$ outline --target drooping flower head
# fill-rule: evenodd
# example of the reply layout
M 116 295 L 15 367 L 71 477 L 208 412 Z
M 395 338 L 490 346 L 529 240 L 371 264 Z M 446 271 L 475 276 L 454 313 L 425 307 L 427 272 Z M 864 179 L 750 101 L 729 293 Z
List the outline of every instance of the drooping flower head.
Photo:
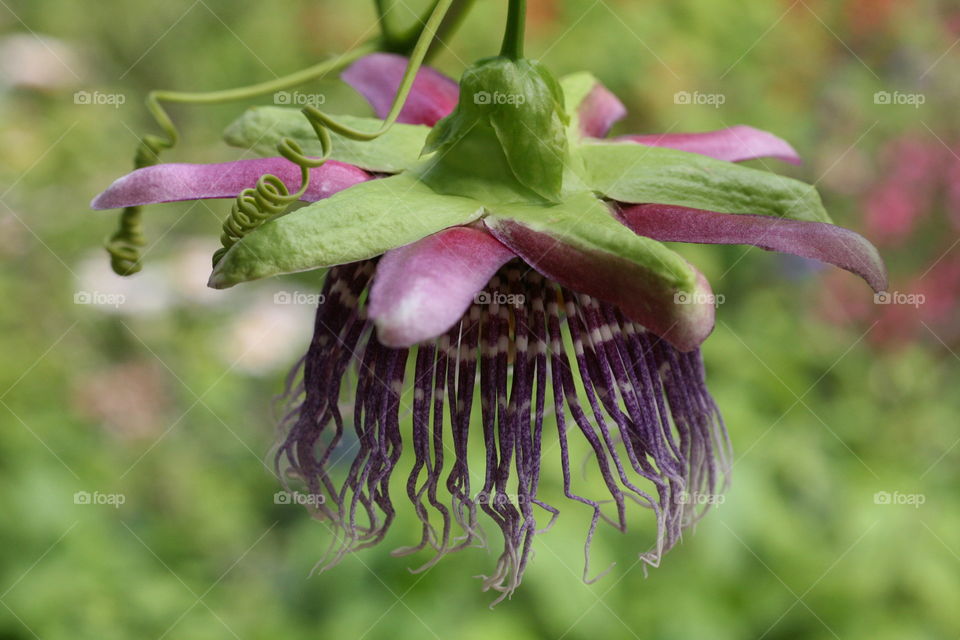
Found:
M 740 166 L 737 161 L 765 157 L 798 162 L 792 146 L 773 135 L 743 126 L 705 134 L 605 137 L 625 112 L 623 105 L 588 73 L 556 80 L 539 62 L 502 55 L 475 63 L 456 83 L 429 69 L 421 70 L 393 129 L 372 141 L 357 142 L 335 134 L 327 150 L 298 110 L 277 107 L 251 108 L 226 131 L 227 142 L 269 155 L 282 139 L 294 139 L 305 154 L 328 152 L 332 161 L 311 170 L 309 187 L 299 196 L 311 204 L 248 230 L 218 258 L 209 285 L 219 289 L 267 277 L 328 267 L 312 341 L 292 383 L 276 461 L 286 480 L 316 497 L 314 509 L 337 530 L 327 565 L 382 540 L 399 512 L 396 503 L 401 484 L 423 531 L 419 541 L 398 554 L 433 549 L 434 558 L 490 540 L 483 524 L 493 522 L 502 536 L 502 551 L 484 586 L 508 595 L 516 588 L 531 558 L 534 538 L 560 513 L 540 492 L 541 481 L 561 483 L 566 497 L 593 510 L 586 536 L 584 577 L 589 577 L 589 545 L 601 518 L 626 531 L 628 506 L 640 505 L 656 514 L 656 542 L 640 556 L 654 567 L 726 484 L 731 448 L 716 404 L 708 391 L 699 347 L 714 326 L 715 300 L 705 276 L 662 242 L 745 244 L 829 262 L 863 277 L 877 291 L 885 290 L 885 269 L 872 244 L 850 231 L 832 225 L 814 188 L 787 177 Z M 161 165 L 140 169 L 118 181 L 92 203 L 95 208 L 125 207 L 165 201 L 232 196 L 268 171 L 292 188 L 301 170 L 283 158 L 265 158 L 218 165 Z M 368 98 L 379 118 L 387 119 L 408 61 L 396 55 L 374 54 L 357 61 L 342 77 Z M 583 438 L 605 488 L 600 496 L 577 490 L 570 444 Z M 544 455 L 559 456 L 562 478 L 540 478 Z M 359 130 L 376 130 L 377 119 L 342 118 Z M 401 464 L 407 450 L 413 466 Z

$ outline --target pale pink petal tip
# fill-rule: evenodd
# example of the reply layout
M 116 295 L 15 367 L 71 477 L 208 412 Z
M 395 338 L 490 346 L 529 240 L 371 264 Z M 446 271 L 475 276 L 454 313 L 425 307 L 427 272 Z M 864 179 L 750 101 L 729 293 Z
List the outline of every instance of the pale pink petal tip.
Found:
M 625 136 L 619 139 L 651 146 L 670 148 L 699 154 L 726 161 L 737 162 L 762 158 L 773 158 L 794 164 L 802 163 L 797 151 L 786 141 L 768 132 L 744 125 L 739 125 L 725 129 L 711 132 L 652 135 L 635 135 Z
M 853 231 L 827 223 L 791 220 L 768 216 L 745 214 L 728 214 L 667 205 L 648 204 L 623 208 L 620 212 L 621 220 L 637 234 L 661 241 L 713 244 L 740 244 L 757 246 L 766 250 L 787 253 L 832 264 L 860 276 L 877 292 L 885 291 L 887 286 L 887 273 L 885 265 L 875 247 L 863 237 Z
M 581 133 L 585 136 L 601 138 L 606 136 L 614 124 L 626 116 L 627 112 L 626 108 L 620 100 L 604 86 L 597 83 L 580 105 L 579 114 Z
M 371 291 L 368 312 L 376 326 L 380 343 L 393 348 L 403 348 L 438 337 L 450 329 L 470 307 L 477 295 L 503 265 L 516 255 L 485 231 L 467 227 L 453 227 L 401 248 L 388 251 L 379 261 Z
M 342 79 L 366 98 L 379 118 L 386 118 L 399 88 L 408 63 L 408 58 L 395 54 L 375 53 L 358 60 L 341 74 Z M 432 126 L 451 113 L 458 103 L 459 87 L 455 81 L 429 67 L 422 67 L 417 74 L 410 94 L 397 121 L 401 123 Z

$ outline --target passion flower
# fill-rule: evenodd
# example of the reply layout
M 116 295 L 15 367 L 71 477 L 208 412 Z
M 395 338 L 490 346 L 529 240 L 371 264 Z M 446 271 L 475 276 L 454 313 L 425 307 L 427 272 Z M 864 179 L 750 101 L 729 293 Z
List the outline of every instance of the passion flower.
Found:
M 217 259 L 208 283 L 216 289 L 282 274 L 328 268 L 310 348 L 295 371 L 276 464 L 287 482 L 297 481 L 315 498 L 306 502 L 338 531 L 326 565 L 383 539 L 396 516 L 394 475 L 404 472 L 406 493 L 423 528 L 419 542 L 397 554 L 433 549 L 436 558 L 484 541 L 481 513 L 502 533 L 503 550 L 484 586 L 508 595 L 518 586 L 531 557 L 540 514 L 552 523 L 559 510 L 541 497 L 541 457 L 559 455 L 565 497 L 593 510 L 586 536 L 584 578 L 589 578 L 589 544 L 601 518 L 624 531 L 630 501 L 654 511 L 657 541 L 639 557 L 653 567 L 724 489 L 731 460 L 727 432 L 707 386 L 699 347 L 713 329 L 716 302 L 705 276 L 661 241 L 752 245 L 831 263 L 863 277 L 877 292 L 886 289 L 885 269 L 874 247 L 858 234 L 832 225 L 814 186 L 734 163 L 759 156 L 799 161 L 788 142 L 746 126 L 705 134 L 605 137 L 626 109 L 592 76 L 583 72 L 557 81 L 540 63 L 523 58 L 509 32 L 503 54 L 471 65 L 458 84 L 431 69 L 420 69 L 402 111 L 397 102 L 408 60 L 384 52 L 361 58 L 342 77 L 368 98 L 379 118 L 398 123 L 376 139 L 359 142 L 335 133 L 322 143 L 316 128 L 295 109 L 268 107 L 249 109 L 226 133 L 227 142 L 269 155 L 284 140 L 295 141 L 300 152 L 331 158 L 321 167 L 301 169 L 280 156 L 215 165 L 160 165 L 142 168 L 116 182 L 93 202 L 94 208 L 132 207 L 158 202 L 232 196 L 270 172 L 283 188 L 295 185 L 301 172 L 311 178 L 297 195 L 311 204 L 242 230 Z M 573 430 L 587 442 L 607 495 L 583 495 L 573 488 L 569 439 Z M 380 119 L 337 118 L 359 132 L 386 129 Z M 412 449 L 412 469 L 398 469 L 406 447 Z M 472 451 L 482 441 L 483 464 Z

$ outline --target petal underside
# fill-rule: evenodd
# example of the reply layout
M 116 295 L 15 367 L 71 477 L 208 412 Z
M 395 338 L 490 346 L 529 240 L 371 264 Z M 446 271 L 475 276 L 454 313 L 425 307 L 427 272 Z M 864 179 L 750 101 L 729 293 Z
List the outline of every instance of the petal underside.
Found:
M 235 197 L 244 189 L 255 187 L 261 176 L 270 174 L 280 178 L 291 192 L 297 191 L 301 183 L 301 169 L 284 158 L 277 157 L 212 164 L 186 164 L 176 163 L 160 164 L 139 169 L 120 178 L 92 201 L 91 209 L 102 210 L 169 202 Z M 352 186 L 370 179 L 369 174 L 353 166 L 329 160 L 324 166 L 310 170 L 310 185 L 301 200 L 312 202 L 323 199 Z
M 511 205 L 500 207 L 483 220 L 492 234 L 543 275 L 573 290 L 616 305 L 624 314 L 684 352 L 697 348 L 714 328 L 715 307 L 709 283 L 696 269 L 677 254 L 656 241 L 631 234 L 611 214 L 606 204 L 589 194 L 576 194 L 557 206 Z
M 629 141 L 649 146 L 664 147 L 705 155 L 720 160 L 735 162 L 764 158 L 774 158 L 793 164 L 801 164 L 800 156 L 789 143 L 771 133 L 745 125 L 738 125 L 720 130 L 701 133 L 689 133 L 650 135 L 631 135 L 618 138 L 616 140 Z
M 365 97 L 374 109 L 379 118 L 385 119 L 390 110 L 408 63 L 408 58 L 399 55 L 386 53 L 375 53 L 360 59 L 341 74 L 342 79 Z M 409 96 L 398 118 L 399 123 L 433 125 L 451 112 L 456 106 L 459 95 L 458 83 L 433 69 L 425 66 L 418 72 Z
M 614 124 L 628 114 L 622 102 L 590 73 L 582 72 L 566 76 L 560 81 L 564 91 L 566 110 L 572 118 L 580 136 L 601 138 L 606 136 Z
M 884 263 L 875 247 L 862 236 L 848 229 L 825 223 L 800 221 L 756 215 L 733 215 L 680 207 L 648 204 L 622 208 L 620 215 L 625 224 L 638 234 L 662 241 L 713 244 L 739 244 L 756 246 L 766 250 L 787 253 L 832 264 L 860 276 L 877 292 L 885 291 L 887 286 L 887 273 Z
M 449 330 L 463 315 L 475 300 L 476 296 L 503 265 L 517 256 L 482 228 L 454 227 L 426 237 L 410 245 L 388 251 L 379 262 L 370 295 L 368 315 L 376 324 L 380 343 L 393 348 L 405 348 L 417 343 L 437 337 Z

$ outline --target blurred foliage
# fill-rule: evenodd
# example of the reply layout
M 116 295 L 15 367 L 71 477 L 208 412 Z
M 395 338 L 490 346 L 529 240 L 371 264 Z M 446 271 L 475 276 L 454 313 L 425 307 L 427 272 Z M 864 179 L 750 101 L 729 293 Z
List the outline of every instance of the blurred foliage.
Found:
M 28 57 L 0 56 L 0 257 L 0 354 L 0 638 L 449 638 L 864 638 L 947 638 L 960 634 L 960 500 L 957 487 L 958 358 L 955 350 L 956 294 L 945 295 L 946 325 L 925 320 L 924 308 L 899 308 L 897 320 L 920 328 L 892 342 L 874 339 L 879 310 L 866 288 L 843 273 L 844 288 L 825 291 L 821 269 L 738 246 L 683 248 L 725 296 L 716 333 L 704 347 L 713 388 L 738 451 L 733 485 L 725 501 L 646 578 L 635 562 L 652 534 L 642 515 L 629 535 L 602 529 L 594 543 L 594 569 L 618 562 L 608 577 L 588 587 L 580 579 L 587 513 L 566 502 L 555 530 L 539 538 L 537 554 L 516 597 L 491 612 L 474 576 L 489 570 L 495 556 L 474 549 L 446 559 L 424 575 L 407 572 L 416 562 L 387 554 L 419 535 L 405 510 L 386 544 L 353 556 L 331 572 L 310 576 L 330 533 L 298 507 L 274 504 L 275 480 L 264 463 L 274 438 L 270 408 L 286 370 L 309 339 L 310 308 L 272 304 L 276 290 L 316 291 L 316 275 L 216 294 L 202 290 L 225 203 L 158 206 L 147 212 L 150 247 L 145 273 L 129 284 L 108 275 L 101 245 L 113 218 L 85 210 L 91 196 L 128 168 L 137 135 L 151 128 L 140 102 L 149 88 L 220 89 L 274 77 L 350 47 L 368 33 L 375 16 L 366 3 L 301 0 L 253 2 L 8 0 L 0 8 L 1 42 L 27 42 Z M 770 1 L 532 0 L 529 51 L 560 73 L 589 68 L 629 104 L 631 115 L 616 132 L 704 130 L 748 122 L 791 140 L 809 162 L 805 167 L 768 167 L 818 183 L 837 222 L 871 234 L 865 211 L 881 220 L 898 212 L 888 201 L 867 202 L 887 181 L 903 138 L 939 152 L 937 168 L 957 161 L 957 123 L 960 12 L 951 2 L 855 0 Z M 921 196 L 926 232 L 912 227 L 884 246 L 896 283 L 920 288 L 932 265 L 958 263 L 956 201 Z M 167 160 L 209 161 L 239 157 L 218 142 L 220 130 L 243 105 L 173 109 L 185 141 Z M 439 54 L 436 65 L 455 76 L 467 62 L 496 50 L 505 2 L 481 2 L 464 30 Z M 331 77 L 320 84 L 330 107 L 355 112 L 366 107 Z M 77 89 L 123 95 L 120 107 L 75 104 Z M 723 94 L 724 105 L 676 105 L 679 91 Z M 119 291 L 128 297 L 123 306 L 76 304 L 79 291 L 104 296 Z M 124 496 L 120 506 L 75 504 L 75 492 Z M 876 92 L 924 95 L 924 105 L 877 104 Z M 877 504 L 876 492 L 923 495 L 923 505 Z M 544 467 L 545 492 L 560 494 L 556 460 Z M 914 180 L 892 191 L 913 200 Z

